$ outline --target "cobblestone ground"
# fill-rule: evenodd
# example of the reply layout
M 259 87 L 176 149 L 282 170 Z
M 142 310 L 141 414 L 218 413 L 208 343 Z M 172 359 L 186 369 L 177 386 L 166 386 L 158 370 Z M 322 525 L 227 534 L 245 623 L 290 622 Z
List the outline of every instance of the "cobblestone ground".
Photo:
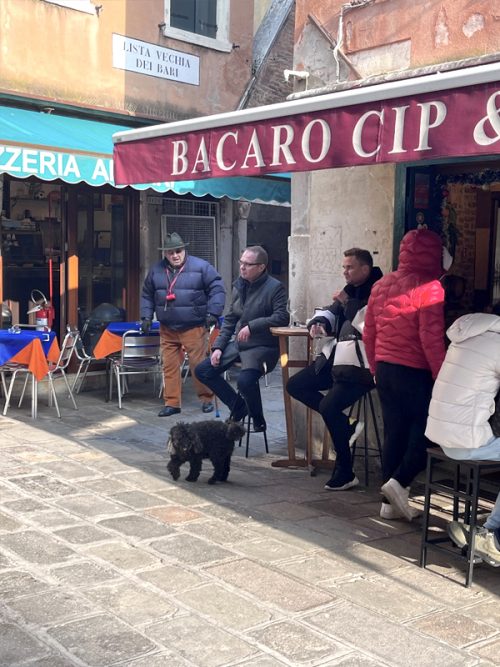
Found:
M 37 421 L 30 420 L 28 406 L 11 408 L 0 424 L 0 666 L 66 667 L 71 666 L 197 667 L 358 666 L 393 665 L 424 667 L 500 664 L 500 571 L 483 564 L 476 568 L 473 587 L 464 588 L 462 563 L 444 554 L 429 554 L 429 568 L 418 568 L 420 525 L 379 519 L 380 495 L 376 469 L 369 486 L 334 494 L 324 490 L 326 470 L 313 477 L 306 471 L 270 467 L 272 461 L 286 454 L 286 442 L 280 373 L 275 372 L 262 391 L 269 428 L 271 454 L 264 455 L 261 435 L 252 435 L 250 457 L 245 460 L 243 448 L 236 448 L 228 484 L 208 485 L 209 464 L 197 483 L 175 482 L 166 474 L 165 441 L 172 418 L 157 418 L 160 400 L 153 396 L 152 385 L 133 384 L 121 411 L 114 402 L 106 404 L 101 388 L 78 395 L 78 413 L 63 399 L 61 421 L 41 397 Z M 182 417 L 186 421 L 204 418 L 187 379 Z M 450 510 L 445 500 L 434 510 L 436 525 L 443 526 Z M 422 506 L 422 495 L 416 495 L 414 505 Z

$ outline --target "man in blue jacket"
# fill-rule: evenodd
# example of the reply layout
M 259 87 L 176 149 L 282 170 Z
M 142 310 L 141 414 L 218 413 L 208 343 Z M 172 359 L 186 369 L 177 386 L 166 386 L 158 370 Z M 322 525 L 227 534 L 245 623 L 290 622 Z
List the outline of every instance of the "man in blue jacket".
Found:
M 187 254 L 186 245 L 178 233 L 168 233 L 164 247 L 160 248 L 164 255 L 162 260 L 153 266 L 146 277 L 141 294 L 141 329 L 145 334 L 149 331 L 154 312 L 160 324 L 160 345 L 163 365 L 165 406 L 158 412 L 160 417 L 181 413 L 181 388 L 180 361 L 186 351 L 194 381 L 196 392 L 202 403 L 202 411 L 207 414 L 213 410 L 213 393 L 195 378 L 194 369 L 207 355 L 207 328 L 216 324 L 223 311 L 225 303 L 225 289 L 221 277 L 213 266 L 205 260 Z
M 252 417 L 255 432 L 260 432 L 266 429 L 262 408 L 259 386 L 260 377 L 274 368 L 279 358 L 278 338 L 272 335 L 270 328 L 288 325 L 289 320 L 286 291 L 282 283 L 268 274 L 267 270 L 268 258 L 267 252 L 260 246 L 252 246 L 245 249 L 240 260 L 240 276 L 233 285 L 232 302 L 219 335 L 213 344 L 211 357 L 203 361 L 195 370 L 197 378 L 212 389 L 215 393 L 231 410 L 231 418 L 236 421 L 243 419 L 248 413 Z M 239 395 L 223 377 L 223 373 L 236 362 L 241 362 L 241 369 L 237 381 Z

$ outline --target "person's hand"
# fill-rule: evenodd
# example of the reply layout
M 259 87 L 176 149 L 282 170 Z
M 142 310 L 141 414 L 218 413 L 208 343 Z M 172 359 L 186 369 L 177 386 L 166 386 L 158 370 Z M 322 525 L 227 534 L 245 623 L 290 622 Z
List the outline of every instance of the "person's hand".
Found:
M 326 331 L 324 325 L 323 325 L 319 323 L 312 325 L 309 330 L 309 334 L 312 338 L 316 338 L 326 336 Z
M 209 314 L 207 314 L 206 319 L 206 328 L 208 329 L 212 329 L 212 327 L 217 327 L 218 323 L 218 319 L 215 315 Z
M 246 325 L 238 332 L 237 339 L 238 342 L 246 342 L 250 337 L 251 333 L 248 325 Z
M 149 332 L 151 328 L 152 322 L 150 318 L 142 318 L 140 328 L 140 332 L 144 334 L 150 333 Z
M 212 353 L 210 358 L 211 364 L 211 365 L 215 367 L 219 365 L 222 354 L 222 350 L 218 349 L 215 349 Z

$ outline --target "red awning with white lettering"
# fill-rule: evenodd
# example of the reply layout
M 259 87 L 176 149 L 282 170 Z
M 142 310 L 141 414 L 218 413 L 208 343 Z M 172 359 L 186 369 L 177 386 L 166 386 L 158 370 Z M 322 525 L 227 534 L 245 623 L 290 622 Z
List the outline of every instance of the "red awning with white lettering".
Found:
M 120 184 L 147 183 L 231 176 L 246 176 L 325 169 L 344 166 L 410 161 L 447 157 L 492 155 L 500 153 L 500 63 L 479 66 L 295 100 L 289 102 L 133 130 L 114 134 L 115 181 Z

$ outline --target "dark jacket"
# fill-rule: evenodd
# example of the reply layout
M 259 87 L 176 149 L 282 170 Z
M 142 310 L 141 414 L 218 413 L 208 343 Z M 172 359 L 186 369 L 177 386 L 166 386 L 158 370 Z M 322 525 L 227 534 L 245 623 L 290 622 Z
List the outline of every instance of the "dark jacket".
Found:
M 323 324 L 329 336 L 335 336 L 338 342 L 361 339 L 361 334 L 350 324 L 360 309 L 367 305 L 373 285 L 383 276 L 379 267 L 373 267 L 367 279 L 363 284 L 356 286 L 348 284 L 342 289 L 348 296 L 346 303 L 335 301 L 320 314 L 308 322 L 308 328 L 316 323 Z M 338 380 L 368 384 L 372 384 L 372 378 L 368 368 L 360 368 L 353 366 L 337 365 L 332 368 L 333 376 Z M 335 349 L 333 347 L 331 362 L 333 364 Z
M 263 275 L 253 282 L 249 282 L 240 277 L 233 284 L 231 308 L 224 318 L 224 322 L 219 335 L 211 348 L 224 351 L 234 336 L 244 327 L 248 324 L 251 334 L 247 342 L 234 342 L 238 349 L 243 367 L 258 367 L 258 361 L 266 361 L 269 371 L 276 364 L 278 357 L 278 338 L 270 333 L 270 327 L 286 326 L 289 322 L 289 315 L 287 309 L 287 298 L 284 286 L 277 280 L 269 275 L 266 270 Z
M 142 318 L 152 318 L 154 311 L 159 322 L 170 328 L 177 331 L 183 331 L 205 324 L 207 313 L 219 317 L 223 311 L 225 303 L 225 289 L 221 277 L 213 266 L 203 259 L 193 256 L 187 255 L 184 265 L 179 269 L 174 271 L 165 258 L 154 265 L 147 275 L 142 289 L 140 310 Z M 176 299 L 166 299 L 170 288 Z

